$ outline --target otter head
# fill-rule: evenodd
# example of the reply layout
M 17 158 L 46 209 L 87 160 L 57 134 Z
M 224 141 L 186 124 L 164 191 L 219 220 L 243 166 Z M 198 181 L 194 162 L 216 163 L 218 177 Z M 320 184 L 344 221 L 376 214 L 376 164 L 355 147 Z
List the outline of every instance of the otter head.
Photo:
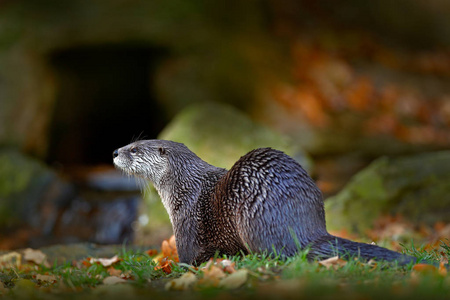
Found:
M 113 160 L 116 167 L 128 174 L 146 179 L 150 181 L 156 186 L 160 185 L 162 180 L 173 179 L 174 176 L 179 176 L 186 171 L 182 164 L 176 163 L 181 161 L 185 162 L 198 157 L 184 145 L 176 142 L 161 140 L 141 140 L 115 150 L 113 153 Z

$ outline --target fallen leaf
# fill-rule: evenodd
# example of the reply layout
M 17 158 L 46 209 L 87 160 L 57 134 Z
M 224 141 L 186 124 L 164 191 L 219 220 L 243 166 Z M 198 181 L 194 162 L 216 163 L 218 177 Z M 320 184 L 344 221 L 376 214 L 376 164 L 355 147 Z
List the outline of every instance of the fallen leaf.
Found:
M 154 249 L 150 249 L 144 252 L 146 253 L 146 254 L 150 256 L 154 256 L 158 254 L 158 250 Z
M 371 259 L 369 261 L 364 264 L 370 266 L 372 271 L 376 269 L 378 265 L 378 264 L 375 260 Z
M 134 279 L 132 270 L 127 270 L 129 271 L 123 272 L 120 276 L 121 278 L 128 279 Z
M 37 250 L 29 248 L 28 248 L 23 251 L 24 253 L 24 258 L 25 260 L 33 262 L 39 265 L 45 265 L 46 267 L 50 267 L 50 266 L 46 259 L 46 254 L 44 254 L 41 250 Z
M 176 262 L 179 262 L 179 259 L 176 246 L 175 236 L 173 235 L 172 235 L 169 240 L 164 240 L 162 243 L 161 247 L 161 251 L 164 257 L 167 257 L 172 260 Z
M 109 275 L 114 276 L 120 276 L 122 274 L 122 270 L 115 269 L 114 267 L 110 266 L 107 270 L 107 273 L 108 271 Z
M 425 273 L 432 273 L 437 272 L 438 269 L 435 266 L 427 264 L 415 264 L 412 269 L 416 272 L 424 274 Z
M 40 281 L 53 283 L 57 282 L 57 280 L 56 276 L 52 275 L 47 275 L 37 274 L 35 277 L 35 279 Z
M 228 289 L 234 289 L 238 288 L 244 284 L 247 280 L 248 276 L 248 271 L 245 269 L 241 269 L 220 280 L 219 285 L 219 287 L 222 287 Z
M 231 274 L 232 273 L 236 272 L 235 266 L 235 262 L 231 262 L 233 261 L 227 259 L 223 259 L 220 263 L 222 265 L 223 269 L 223 271 Z
M 169 239 L 169 244 L 172 248 L 176 249 L 176 240 L 174 235 L 172 235 Z
M 197 278 L 192 272 L 188 272 L 184 274 L 179 278 L 175 279 L 174 279 L 170 281 L 165 285 L 165 289 L 168 290 L 187 290 L 197 282 Z
M 173 261 L 167 258 L 168 257 L 163 257 L 158 263 L 159 265 L 154 267 L 154 270 L 158 270 L 162 269 L 166 274 L 170 274 L 172 271 L 172 267 Z
M 346 261 L 339 258 L 339 256 L 335 256 L 318 262 L 319 264 L 324 266 L 328 269 L 332 268 L 335 270 L 336 270 L 346 265 L 347 263 Z
M 95 258 L 90 258 L 89 261 L 91 264 L 98 263 L 99 263 L 105 267 L 108 267 L 122 260 L 116 255 L 114 257 L 107 259 L 109 258 L 101 258 L 97 259 Z
M 15 267 L 19 268 L 21 264 L 21 254 L 17 252 L 11 252 L 0 256 L 0 265 L 5 266 L 3 267 L 10 268 Z
M 83 259 L 85 260 L 81 261 L 81 265 L 82 265 L 88 268 L 88 267 L 92 266 L 92 264 L 89 260 L 89 258 L 87 259 Z M 76 266 L 79 268 L 81 268 L 81 266 Z
M 124 283 L 128 281 L 124 279 L 116 276 L 110 276 L 103 279 L 103 284 L 108 285 L 114 285 L 120 283 Z
M 224 278 L 226 275 L 222 269 L 214 265 L 212 265 L 208 268 L 202 269 L 204 275 L 201 281 L 201 284 L 212 286 L 217 286 L 222 278 Z

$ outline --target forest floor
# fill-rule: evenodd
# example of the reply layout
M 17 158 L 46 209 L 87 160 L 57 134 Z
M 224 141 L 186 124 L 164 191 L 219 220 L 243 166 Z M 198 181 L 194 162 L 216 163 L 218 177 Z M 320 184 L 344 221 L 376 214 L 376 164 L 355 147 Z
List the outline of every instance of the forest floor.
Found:
M 49 299 L 62 297 L 69 299 L 106 297 L 110 299 L 123 298 L 159 298 L 184 297 L 182 299 L 218 297 L 225 299 L 238 296 L 243 299 L 316 298 L 335 298 L 338 294 L 341 298 L 362 299 L 382 299 L 443 298 L 450 296 L 450 275 L 448 271 L 448 258 L 450 254 L 449 240 L 442 241 L 432 247 L 427 245 L 417 248 L 413 245 L 403 245 L 401 252 L 436 264 L 430 265 L 419 263 L 415 265 L 403 266 L 376 261 L 363 262 L 355 258 L 348 261 L 335 257 L 327 260 L 310 262 L 306 258 L 306 251 L 286 260 L 266 255 L 256 254 L 241 256 L 215 258 L 197 268 L 179 263 L 174 238 L 162 242 L 161 249 L 135 250 L 117 249 L 115 255 L 107 257 L 86 257 L 62 262 L 40 250 L 29 249 L 7 252 L 0 256 L 0 293 L 4 298 L 19 299 Z M 70 251 L 69 245 L 64 251 Z

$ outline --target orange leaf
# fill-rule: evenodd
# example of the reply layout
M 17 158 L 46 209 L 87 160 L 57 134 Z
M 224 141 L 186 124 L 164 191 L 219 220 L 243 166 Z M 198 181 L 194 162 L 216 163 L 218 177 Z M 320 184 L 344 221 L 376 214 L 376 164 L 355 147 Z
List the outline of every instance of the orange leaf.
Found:
M 173 234 L 169 240 L 164 240 L 162 243 L 161 250 L 163 254 L 164 257 L 167 257 L 176 262 L 179 262 L 175 239 L 174 235 Z
M 89 260 L 90 259 L 86 259 L 81 262 L 85 267 L 89 267 L 92 266 L 92 265 Z
M 435 266 L 427 264 L 417 264 L 413 266 L 413 270 L 419 273 L 429 273 L 436 272 L 437 270 L 437 268 Z
M 169 244 L 172 248 L 176 250 L 176 242 L 175 237 L 176 236 L 172 235 L 169 240 Z
M 446 267 L 445 266 L 444 262 L 440 262 L 439 266 L 438 273 L 443 276 L 446 276 L 448 272 Z
M 120 276 L 122 274 L 122 270 L 115 269 L 114 267 L 110 266 L 107 270 L 108 273 L 112 276 Z
M 144 252 L 146 253 L 146 254 L 150 256 L 154 256 L 158 254 L 158 251 L 155 249 L 150 249 Z
M 220 267 L 221 266 L 223 271 L 231 274 L 232 273 L 236 272 L 235 267 L 235 262 L 230 261 L 232 260 L 224 259 L 216 259 L 216 263 L 220 263 Z
M 158 270 L 162 269 L 166 274 L 170 274 L 172 271 L 172 267 L 173 261 L 169 259 L 166 256 L 159 261 L 159 265 L 154 267 L 154 270 Z

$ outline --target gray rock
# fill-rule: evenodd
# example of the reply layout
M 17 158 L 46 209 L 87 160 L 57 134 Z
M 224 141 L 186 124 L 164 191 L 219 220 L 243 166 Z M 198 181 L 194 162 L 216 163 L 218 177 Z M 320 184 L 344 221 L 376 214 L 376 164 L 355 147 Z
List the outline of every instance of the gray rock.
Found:
M 432 225 L 439 221 L 450 222 L 450 151 L 442 151 L 421 154 L 412 156 L 397 158 L 379 158 L 366 168 L 354 176 L 350 182 L 339 194 L 326 200 L 325 202 L 327 225 L 330 230 L 345 228 L 353 232 L 362 233 L 373 226 L 374 221 L 382 215 L 391 214 L 399 214 L 404 218 L 416 224 L 425 224 Z
M 100 172 L 88 172 L 83 182 L 72 183 L 65 180 L 41 162 L 12 149 L 0 149 L 0 230 L 7 228 L 10 233 L 14 234 L 14 230 L 20 227 L 30 228 L 34 231 L 27 241 L 28 246 L 38 247 L 49 244 L 60 243 L 68 243 L 88 241 L 105 244 L 110 243 L 120 244 L 125 241 L 132 241 L 134 234 L 133 226 L 137 218 L 138 207 L 141 201 L 140 191 L 135 182 L 130 182 L 115 170 Z

